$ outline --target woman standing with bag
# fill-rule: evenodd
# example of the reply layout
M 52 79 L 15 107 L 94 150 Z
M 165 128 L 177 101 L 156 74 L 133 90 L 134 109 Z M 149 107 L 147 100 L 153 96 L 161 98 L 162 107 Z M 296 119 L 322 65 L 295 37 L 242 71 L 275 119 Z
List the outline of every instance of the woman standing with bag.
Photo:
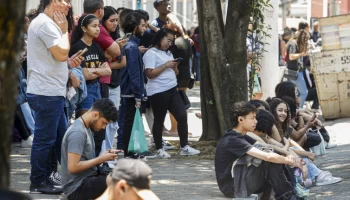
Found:
M 176 89 L 177 85 L 177 81 L 176 76 L 179 72 L 177 67 L 178 63 L 169 50 L 174 41 L 174 33 L 168 29 L 160 29 L 156 34 L 153 41 L 152 48 L 146 52 L 143 58 L 147 77 L 149 80 L 146 87 L 147 92 L 154 115 L 154 123 L 152 131 L 157 151 L 157 157 L 164 158 L 168 158 L 171 156 L 163 149 L 162 142 L 162 133 L 163 125 L 167 111 L 169 110 L 173 115 L 178 123 L 178 131 L 180 139 L 180 144 L 181 148 L 180 155 L 195 155 L 201 152 L 188 146 L 188 132 L 187 115 L 184 103 Z
M 300 107 L 303 108 L 304 103 L 308 95 L 308 91 L 305 80 L 303 74 L 304 69 L 303 68 L 303 57 L 307 55 L 308 50 L 308 41 L 310 36 L 308 32 L 302 29 L 298 31 L 298 33 L 288 42 L 287 49 L 287 54 L 286 58 L 287 64 L 287 69 L 285 74 L 287 78 L 295 84 L 298 90 L 300 99 Z

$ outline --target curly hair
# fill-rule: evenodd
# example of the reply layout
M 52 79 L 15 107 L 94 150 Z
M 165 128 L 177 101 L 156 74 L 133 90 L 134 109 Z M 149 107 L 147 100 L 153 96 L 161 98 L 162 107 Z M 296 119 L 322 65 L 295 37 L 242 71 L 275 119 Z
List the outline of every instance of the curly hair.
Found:
M 233 127 L 237 127 L 239 123 L 238 120 L 239 117 L 244 117 L 250 114 L 251 113 L 256 113 L 257 111 L 256 107 L 255 106 L 248 102 L 240 101 L 242 102 L 238 102 L 234 103 L 231 109 L 231 113 L 230 117 L 231 121 Z
M 255 130 L 260 131 L 267 134 L 267 135 L 271 137 L 272 135 L 272 129 L 275 122 L 275 118 L 269 111 L 263 110 L 259 110 L 257 113 L 256 118 L 258 122 Z
M 284 96 L 287 96 L 291 98 L 292 98 L 295 102 L 297 98 L 295 90 L 296 86 L 290 81 L 286 81 L 279 83 L 275 88 L 275 94 L 277 98 L 280 98 Z
M 91 109 L 91 111 L 97 111 L 100 113 L 101 117 L 103 117 L 108 121 L 116 122 L 118 119 L 118 111 L 114 104 L 110 99 L 106 98 L 102 98 L 95 101 Z
M 270 111 L 270 107 L 268 103 L 265 101 L 260 100 L 256 99 L 253 99 L 248 102 L 250 103 L 256 107 L 257 108 L 261 107 L 262 106 L 266 109 L 264 110 Z
M 281 137 L 284 137 L 287 129 L 289 125 L 290 114 L 289 109 L 290 111 L 288 104 L 284 101 L 282 99 L 278 98 L 274 97 L 276 98 L 268 99 L 267 102 L 269 103 L 271 110 L 271 112 L 275 118 L 275 124 L 279 132 Z M 284 122 L 280 122 L 278 119 L 279 119 L 277 112 L 277 108 L 279 104 L 284 104 L 286 105 L 288 110 L 286 119 Z

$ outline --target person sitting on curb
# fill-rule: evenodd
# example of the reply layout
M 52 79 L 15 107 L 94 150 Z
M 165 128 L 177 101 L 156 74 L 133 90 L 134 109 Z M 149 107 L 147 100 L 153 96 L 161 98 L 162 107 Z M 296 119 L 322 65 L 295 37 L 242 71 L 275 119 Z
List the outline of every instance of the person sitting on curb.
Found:
M 152 170 L 147 164 L 140 160 L 132 159 L 120 159 L 115 167 L 111 176 L 111 181 L 108 186 L 107 190 L 96 200 L 160 200 L 150 189 L 150 185 L 152 173 Z
M 95 101 L 91 109 L 85 113 L 70 126 L 64 136 L 62 144 L 62 155 L 61 164 L 63 191 L 69 200 L 84 199 L 94 199 L 100 196 L 107 189 L 107 183 L 110 178 L 107 174 L 101 174 L 96 166 L 108 161 L 115 160 L 117 156 L 116 151 L 108 150 L 98 157 L 95 154 L 95 145 L 92 131 L 98 131 L 105 128 L 111 122 L 116 122 L 118 118 L 118 114 L 117 109 L 112 101 L 108 99 L 103 98 Z
M 275 121 L 275 117 L 269 112 L 265 110 L 260 109 L 256 117 L 258 121 L 256 128 L 254 133 L 247 133 L 247 135 L 258 141 L 269 144 L 269 147 L 271 147 L 276 151 L 284 155 L 290 155 L 288 154 L 296 155 L 296 150 L 299 154 L 297 147 L 290 146 L 290 138 L 288 139 L 284 138 L 284 145 L 271 138 L 272 130 Z M 316 183 L 317 186 L 333 184 L 341 181 L 342 179 L 338 177 L 333 177 L 329 171 L 324 171 L 318 168 L 310 159 L 305 156 L 297 156 L 302 158 L 305 163 L 304 168 L 302 169 L 304 177 L 304 181 L 306 181 L 306 178 L 310 180 L 307 184 L 307 182 L 304 183 L 305 187 L 310 187 L 312 182 Z
M 233 105 L 231 113 L 231 121 L 233 125 L 233 128 L 227 131 L 218 143 L 215 156 L 215 167 L 216 177 L 220 191 L 227 197 L 247 197 L 255 193 L 260 193 L 268 190 L 271 188 L 274 190 L 276 199 L 296 199 L 292 184 L 288 181 L 284 171 L 283 165 L 288 165 L 292 168 L 297 167 L 301 168 L 301 160 L 291 155 L 285 157 L 274 153 L 269 153 L 259 149 L 254 145 L 261 144 L 245 134 L 248 132 L 253 132 L 255 129 L 257 124 L 256 115 L 256 107 L 247 102 L 238 102 Z M 253 162 L 250 166 L 248 162 L 239 166 L 239 164 L 233 165 L 236 161 L 240 162 L 240 158 L 247 155 L 251 156 L 253 160 L 257 160 L 261 164 Z

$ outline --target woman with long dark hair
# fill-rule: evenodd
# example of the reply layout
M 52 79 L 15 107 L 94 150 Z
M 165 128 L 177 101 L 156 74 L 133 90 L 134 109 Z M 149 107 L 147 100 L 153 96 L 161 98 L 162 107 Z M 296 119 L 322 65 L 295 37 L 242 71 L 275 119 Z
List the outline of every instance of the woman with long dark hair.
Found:
M 180 138 L 180 144 L 181 148 L 180 155 L 195 155 L 200 153 L 200 151 L 188 146 L 188 132 L 187 115 L 183 100 L 182 100 L 180 95 L 176 89 L 177 85 L 177 81 L 176 76 L 179 72 L 178 68 L 178 61 L 173 56 L 169 49 L 173 43 L 175 38 L 173 31 L 166 29 L 160 29 L 156 34 L 153 41 L 152 48 L 146 52 L 143 58 L 144 63 L 148 80 L 146 88 L 154 115 L 153 135 L 157 151 L 157 156 L 161 158 L 168 158 L 171 156 L 163 149 L 162 140 L 162 131 L 165 117 L 168 110 L 175 118 L 178 124 L 178 134 Z
M 85 59 L 81 66 L 87 86 L 87 96 L 77 107 L 76 114 L 77 112 L 77 118 L 83 114 L 90 109 L 93 104 L 96 100 L 101 98 L 100 83 L 99 76 L 107 76 L 111 75 L 111 70 L 109 66 L 105 57 L 104 53 L 99 45 L 95 42 L 93 40 L 98 37 L 100 30 L 99 25 L 99 21 L 95 15 L 89 14 L 80 17 L 78 24 L 73 31 L 71 41 L 72 47 L 69 54 L 73 55 L 80 50 L 87 48 L 88 50 L 83 56 Z

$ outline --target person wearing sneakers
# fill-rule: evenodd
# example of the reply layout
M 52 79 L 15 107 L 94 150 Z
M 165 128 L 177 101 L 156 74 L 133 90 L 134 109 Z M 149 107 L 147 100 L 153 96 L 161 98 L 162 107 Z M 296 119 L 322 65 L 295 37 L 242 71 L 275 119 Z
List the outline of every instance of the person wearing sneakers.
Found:
M 188 146 L 188 132 L 187 115 L 185 107 L 180 95 L 176 89 L 177 85 L 177 81 L 176 76 L 179 72 L 177 66 L 178 66 L 178 62 L 169 50 L 170 46 L 173 44 L 175 35 L 170 29 L 160 29 L 155 35 L 152 45 L 153 47 L 146 52 L 143 57 L 143 61 L 145 66 L 148 82 L 146 88 L 148 96 L 154 115 L 154 122 L 152 131 L 157 151 L 157 156 L 161 158 L 169 158 L 170 156 L 163 147 L 162 140 L 162 131 L 165 118 L 167 111 L 171 112 L 178 123 L 178 130 L 181 148 L 180 155 L 195 155 L 200 153 L 200 151 Z
M 96 200 L 160 200 L 150 189 L 150 185 L 152 173 L 152 169 L 145 163 L 140 160 L 130 159 L 120 159 L 115 167 L 111 176 L 111 181 L 109 184 L 109 186 L 102 196 L 101 196 Z
M 296 167 L 301 168 L 303 164 L 301 160 L 292 155 L 282 156 L 272 152 L 263 151 L 263 145 L 247 135 L 247 132 L 254 132 L 257 124 L 256 116 L 257 108 L 248 102 L 235 102 L 232 108 L 230 117 L 233 128 L 225 132 L 217 146 L 215 156 L 215 169 L 216 177 L 220 191 L 227 197 L 232 198 L 245 198 L 251 195 L 266 191 L 271 187 L 275 193 L 275 198 L 282 200 L 297 200 L 291 182 L 288 181 L 284 170 L 288 164 L 287 168 L 292 168 Z
M 63 139 L 62 145 L 61 164 L 63 191 L 69 200 L 86 199 L 94 199 L 100 196 L 105 191 L 110 180 L 110 176 L 98 170 L 97 166 L 108 161 L 115 160 L 117 156 L 117 151 L 109 149 L 96 158 L 95 145 L 92 131 L 96 132 L 106 128 L 107 125 L 112 122 L 116 122 L 118 118 L 118 111 L 111 99 L 103 98 L 95 101 L 90 110 L 84 113 L 81 117 L 77 118 L 73 124 L 69 127 Z

